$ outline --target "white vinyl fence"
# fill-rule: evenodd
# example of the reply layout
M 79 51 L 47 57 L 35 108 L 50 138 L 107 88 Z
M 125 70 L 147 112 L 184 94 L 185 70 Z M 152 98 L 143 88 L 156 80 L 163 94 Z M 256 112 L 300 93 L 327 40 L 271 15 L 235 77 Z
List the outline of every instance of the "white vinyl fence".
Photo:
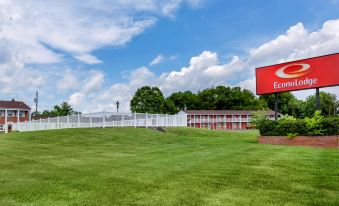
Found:
M 119 127 L 162 127 L 187 127 L 187 115 L 176 115 L 158 114 L 136 113 L 116 113 L 100 112 L 102 113 L 83 114 L 73 115 L 34 120 L 25 122 L 15 123 L 12 125 L 13 129 L 21 132 L 28 131 L 49 130 L 53 129 L 72 128 L 92 128 Z

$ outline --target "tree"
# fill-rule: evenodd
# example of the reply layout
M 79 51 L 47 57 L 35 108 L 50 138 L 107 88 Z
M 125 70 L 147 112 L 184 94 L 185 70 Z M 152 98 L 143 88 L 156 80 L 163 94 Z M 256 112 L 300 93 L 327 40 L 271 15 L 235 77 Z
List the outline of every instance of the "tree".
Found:
M 166 103 L 163 95 L 159 88 L 157 87 L 156 87 L 145 86 L 138 89 L 130 102 L 130 108 L 132 112 L 145 113 L 166 113 Z
M 72 107 L 66 102 L 63 102 L 59 105 L 55 105 L 52 111 L 50 111 L 50 115 L 53 116 L 64 116 L 71 115 L 75 113 Z
M 200 106 L 199 110 L 200 109 L 215 109 L 219 110 L 226 109 L 253 110 L 266 109 L 267 105 L 265 101 L 257 99 L 255 95 L 250 91 L 245 89 L 243 90 L 239 87 L 233 87 L 233 88 L 222 86 L 217 86 L 219 87 L 206 89 L 202 91 L 197 94 Z
M 198 102 L 197 95 L 192 93 L 191 91 L 186 91 L 184 92 L 176 92 L 171 94 L 168 98 L 166 99 L 171 101 L 175 107 L 177 111 L 189 109 L 196 109 L 198 104 Z
M 336 116 L 337 110 L 338 112 L 338 102 L 336 98 L 336 95 L 330 93 L 324 92 L 320 92 L 320 110 L 322 115 L 327 116 Z M 316 110 L 317 110 L 316 105 L 316 99 L 315 95 L 310 95 L 302 105 L 302 110 L 303 112 L 305 117 L 312 117 Z
M 288 92 L 278 93 L 278 111 L 283 114 L 286 114 L 291 115 L 297 117 L 300 115 L 300 101 L 298 101 L 292 93 Z M 275 95 L 273 94 L 264 94 L 259 97 L 260 100 L 262 100 L 266 101 L 269 108 L 273 110 L 275 109 Z

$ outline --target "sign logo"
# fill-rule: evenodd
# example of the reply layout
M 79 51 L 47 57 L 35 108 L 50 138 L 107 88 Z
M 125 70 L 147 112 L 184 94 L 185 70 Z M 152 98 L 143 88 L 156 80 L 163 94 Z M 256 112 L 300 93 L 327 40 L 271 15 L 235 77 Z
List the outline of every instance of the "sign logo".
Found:
M 310 65 L 305 63 L 295 63 L 293 64 L 289 64 L 282 67 L 278 69 L 275 73 L 278 77 L 283 78 L 295 78 L 303 76 L 310 73 L 312 71 Z

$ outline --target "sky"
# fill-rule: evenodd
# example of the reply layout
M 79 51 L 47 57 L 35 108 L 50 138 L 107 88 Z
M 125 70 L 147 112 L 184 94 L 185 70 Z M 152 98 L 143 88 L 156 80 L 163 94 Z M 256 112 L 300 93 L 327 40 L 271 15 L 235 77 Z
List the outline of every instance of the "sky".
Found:
M 7 100 L 14 99 L 24 101 L 33 108 L 35 91 L 39 91 L 39 110 L 51 109 L 55 105 L 65 101 L 69 102 L 75 110 L 85 113 L 101 111 L 115 111 L 115 102 L 120 101 L 120 111 L 128 112 L 130 100 L 137 89 L 145 85 L 158 86 L 166 97 L 173 92 L 190 90 L 195 92 L 209 87 L 221 85 L 230 86 L 238 86 L 255 92 L 255 67 L 339 52 L 339 0 L 239 0 L 235 1 L 205 0 L 90 0 L 86 1 L 76 0 L 61 0 L 57 1 L 39 0 L 0 0 L 0 99 Z M 294 92 L 298 99 L 303 99 L 315 93 L 314 89 Z M 320 90 L 330 92 L 339 96 L 339 86 Z

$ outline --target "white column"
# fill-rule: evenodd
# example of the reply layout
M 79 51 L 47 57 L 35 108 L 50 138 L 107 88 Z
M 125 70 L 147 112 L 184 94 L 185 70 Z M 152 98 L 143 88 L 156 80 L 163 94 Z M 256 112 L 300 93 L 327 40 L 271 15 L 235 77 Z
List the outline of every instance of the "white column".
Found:
M 8 112 L 6 108 L 5 110 L 5 133 L 8 133 L 8 127 L 7 123 L 9 122 L 7 122 L 8 118 L 7 120 L 8 116 Z
M 20 116 L 20 111 L 18 109 L 17 112 L 17 123 L 18 125 L 20 121 L 20 117 L 19 114 Z
M 234 123 L 234 115 L 232 113 L 232 124 L 230 125 L 232 125 L 231 129 L 233 129 Z
M 194 115 L 194 120 L 193 125 L 195 129 L 196 127 L 196 115 Z
M 200 130 L 202 127 L 202 118 L 201 120 L 202 116 L 201 114 L 200 116 L 200 121 L 199 119 L 200 123 Z
M 242 115 L 240 115 L 240 129 L 242 129 Z

